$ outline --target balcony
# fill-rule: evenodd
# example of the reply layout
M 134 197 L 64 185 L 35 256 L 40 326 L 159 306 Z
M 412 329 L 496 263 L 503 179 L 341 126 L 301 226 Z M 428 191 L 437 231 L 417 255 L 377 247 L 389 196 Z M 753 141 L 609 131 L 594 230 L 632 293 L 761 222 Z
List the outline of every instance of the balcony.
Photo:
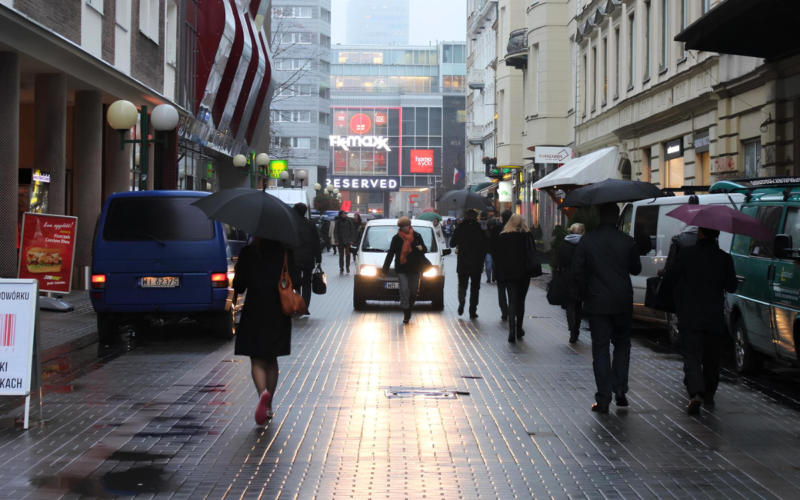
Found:
M 485 69 L 469 69 L 467 75 L 467 83 L 469 88 L 473 90 L 483 90 L 485 87 Z
M 516 69 L 523 69 L 527 64 L 528 55 L 527 38 L 527 30 L 523 28 L 511 32 L 509 36 L 509 41 L 507 47 L 505 59 L 506 65 L 514 67 Z
M 474 146 L 482 146 L 484 142 L 484 135 L 482 127 L 477 126 L 472 124 L 466 126 L 467 140 L 468 144 Z

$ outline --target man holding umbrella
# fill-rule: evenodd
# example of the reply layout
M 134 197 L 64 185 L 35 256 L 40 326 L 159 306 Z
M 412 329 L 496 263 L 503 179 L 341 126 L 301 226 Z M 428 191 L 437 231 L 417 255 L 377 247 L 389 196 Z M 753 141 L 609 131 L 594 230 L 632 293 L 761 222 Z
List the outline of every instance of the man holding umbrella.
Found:
M 470 286 L 470 305 L 469 310 L 470 318 L 474 319 L 478 317 L 477 311 L 481 278 L 484 265 L 485 257 L 488 251 L 488 240 L 477 219 L 477 212 L 473 210 L 468 210 L 464 221 L 454 232 L 451 238 L 450 245 L 456 248 L 457 260 L 459 315 L 463 314 L 466 300 L 467 287 Z

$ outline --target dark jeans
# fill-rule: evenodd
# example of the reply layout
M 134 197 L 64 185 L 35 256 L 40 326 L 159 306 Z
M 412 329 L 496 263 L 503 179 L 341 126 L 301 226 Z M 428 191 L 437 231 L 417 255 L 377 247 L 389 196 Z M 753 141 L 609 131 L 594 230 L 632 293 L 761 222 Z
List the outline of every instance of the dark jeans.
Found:
M 509 284 L 504 282 L 497 282 L 498 299 L 499 305 L 501 311 L 501 315 L 504 319 L 508 317 L 507 289 Z
M 699 395 L 704 398 L 713 399 L 719 383 L 720 375 L 720 347 L 722 340 L 721 335 L 705 331 L 687 330 L 681 329 L 681 341 L 683 349 L 685 379 L 690 398 Z
M 505 283 L 505 288 L 508 294 L 508 303 L 509 331 L 513 333 L 522 328 L 525 311 L 525 303 L 530 284 L 530 280 L 526 280 L 519 282 L 513 282 Z
M 470 289 L 470 299 L 469 304 L 470 308 L 470 312 L 475 312 L 479 302 L 479 294 L 481 279 L 481 271 L 475 274 L 458 273 L 458 296 L 459 304 L 461 305 L 465 304 L 468 284 Z
M 345 268 L 345 255 L 346 257 L 346 268 L 349 273 L 350 267 L 350 260 L 351 256 L 350 249 L 350 244 L 344 244 L 338 244 L 339 256 L 339 267 L 342 272 Z
M 295 285 L 298 292 L 302 297 L 305 302 L 307 307 L 309 306 L 312 293 L 311 286 L 314 267 L 310 268 L 298 268 L 298 274 L 300 278 L 298 283 Z
M 566 313 L 570 334 L 578 335 L 580 331 L 582 316 L 582 302 L 569 300 L 565 304 Z
M 630 335 L 632 312 L 622 313 L 623 314 L 605 315 L 593 315 L 589 317 L 592 341 L 593 366 L 597 389 L 595 396 L 597 404 L 608 406 L 612 399 L 612 393 L 621 392 L 625 394 L 628 390 L 628 378 L 631 346 Z M 614 345 L 613 362 L 609 349 L 609 343 Z

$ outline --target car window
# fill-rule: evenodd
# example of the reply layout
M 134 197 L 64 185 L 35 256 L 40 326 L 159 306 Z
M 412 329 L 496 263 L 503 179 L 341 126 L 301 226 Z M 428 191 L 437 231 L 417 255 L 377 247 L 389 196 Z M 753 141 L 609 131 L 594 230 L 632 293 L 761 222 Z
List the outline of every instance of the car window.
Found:
M 197 207 L 192 205 L 199 197 L 131 197 L 112 200 L 104 225 L 103 238 L 109 241 L 144 241 L 156 239 L 163 241 L 196 241 L 214 239 L 214 223 Z
M 627 235 L 631 235 L 632 223 L 633 210 L 634 206 L 629 204 L 625 206 L 625 207 L 619 223 L 618 228 Z
M 397 234 L 398 230 L 397 226 L 372 226 L 367 228 L 363 238 L 362 252 L 388 252 L 393 237 Z M 418 232 L 421 236 L 430 253 L 438 251 L 432 229 L 428 227 L 413 227 L 414 231 Z
M 773 250 L 774 237 L 777 233 L 783 209 L 781 206 L 760 206 L 757 211 L 755 217 L 763 222 L 771 231 L 773 238 L 768 241 L 752 241 L 750 248 L 750 255 L 769 259 L 773 258 Z
M 789 235 L 792 239 L 792 248 L 798 248 L 798 242 L 800 242 L 800 208 L 796 207 L 791 207 L 787 209 L 787 212 L 783 232 L 781 233 Z
M 738 234 L 733 236 L 733 242 L 731 248 L 731 253 L 738 255 L 749 255 L 752 241 L 750 237 Z M 741 212 L 746 215 L 753 217 L 755 218 L 758 207 L 753 206 L 742 207 Z
M 633 231 L 633 235 L 639 255 L 655 255 L 657 236 L 659 206 L 638 206 L 636 212 Z

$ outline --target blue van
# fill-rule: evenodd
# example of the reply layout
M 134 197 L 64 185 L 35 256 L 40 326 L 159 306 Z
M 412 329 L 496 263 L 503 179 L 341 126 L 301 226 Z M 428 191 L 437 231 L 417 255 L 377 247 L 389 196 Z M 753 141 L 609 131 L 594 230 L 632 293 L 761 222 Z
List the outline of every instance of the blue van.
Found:
M 91 302 L 97 314 L 98 332 L 102 341 L 114 341 L 122 325 L 144 326 L 154 319 L 167 320 L 198 319 L 210 327 L 217 336 L 230 339 L 235 332 L 235 315 L 234 292 L 231 285 L 235 260 L 247 237 L 242 232 L 216 221 L 209 220 L 203 212 L 191 204 L 210 193 L 187 191 L 141 191 L 112 194 L 106 201 L 97 225 L 93 249 Z

